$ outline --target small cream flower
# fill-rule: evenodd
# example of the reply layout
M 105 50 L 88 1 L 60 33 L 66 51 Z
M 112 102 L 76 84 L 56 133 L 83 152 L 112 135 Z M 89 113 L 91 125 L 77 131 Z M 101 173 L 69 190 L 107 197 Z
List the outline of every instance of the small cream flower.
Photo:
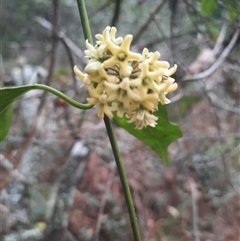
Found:
M 123 117 L 126 111 L 122 103 L 120 102 L 113 102 L 112 105 L 113 108 L 112 109 L 113 111 L 117 111 L 117 116 L 121 118 Z
M 90 104 L 95 105 L 98 109 L 98 117 L 103 118 L 105 114 L 112 119 L 114 111 L 120 119 L 125 115 L 128 119 L 128 123 L 134 123 L 137 129 L 141 129 L 148 126 L 155 127 L 158 119 L 154 114 L 158 107 L 159 101 L 162 105 L 167 104 L 171 101 L 166 98 L 166 94 L 175 91 L 177 87 L 174 79 L 169 77 L 175 73 L 177 66 L 170 68 L 168 61 L 159 61 L 160 53 L 157 51 L 153 53 L 144 48 L 141 54 L 135 53 L 130 50 L 132 35 L 128 35 L 123 38 L 120 37 L 116 38 L 116 27 L 106 27 L 102 34 L 96 34 L 97 41 L 95 47 L 86 40 L 86 45 L 85 56 L 90 60 L 85 69 L 85 73 L 82 73 L 75 65 L 74 71 L 77 76 L 88 88 L 90 96 L 87 100 Z
M 104 30 L 103 35 L 104 39 L 108 48 L 112 55 L 110 58 L 103 63 L 105 68 L 107 68 L 111 67 L 115 65 L 119 65 L 121 70 L 120 73 L 121 73 L 121 77 L 127 77 L 131 74 L 130 73 L 128 66 L 129 66 L 129 61 L 140 61 L 141 59 L 141 55 L 130 51 L 130 47 L 132 39 L 132 35 L 128 35 L 124 38 L 122 43 L 120 47 L 112 41 L 109 33 L 110 27 L 108 27 Z
M 156 122 L 158 118 L 152 114 L 150 114 L 147 110 L 141 109 L 140 109 L 135 112 L 131 113 L 128 113 L 128 115 L 130 118 L 129 123 L 135 123 L 136 128 L 138 129 L 142 129 L 144 127 L 148 126 L 155 127 L 157 123 Z

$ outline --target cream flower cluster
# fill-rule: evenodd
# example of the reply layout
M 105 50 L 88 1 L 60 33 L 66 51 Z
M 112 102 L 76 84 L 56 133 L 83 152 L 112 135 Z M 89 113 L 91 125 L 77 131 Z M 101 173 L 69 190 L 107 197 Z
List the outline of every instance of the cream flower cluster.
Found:
M 75 65 L 74 72 L 78 77 L 88 88 L 89 93 L 91 97 L 86 100 L 91 104 L 98 107 L 98 118 L 103 118 L 105 114 L 111 119 L 115 111 L 118 117 L 122 118 L 125 114 L 129 123 L 135 123 L 137 130 L 147 126 L 155 127 L 158 118 L 152 114 L 158 109 L 159 100 L 162 105 L 167 104 L 171 101 L 166 98 L 166 94 L 177 89 L 177 85 L 170 76 L 175 73 L 177 66 L 170 68 L 168 61 L 159 61 L 160 53 L 157 51 L 153 53 L 144 48 L 142 54 L 131 52 L 130 47 L 132 39 L 132 35 L 127 35 L 124 39 L 115 37 L 117 31 L 115 27 L 106 27 L 102 34 L 96 34 L 96 46 L 91 45 L 87 39 L 85 54 L 89 61 L 85 69 L 85 73 L 82 73 Z

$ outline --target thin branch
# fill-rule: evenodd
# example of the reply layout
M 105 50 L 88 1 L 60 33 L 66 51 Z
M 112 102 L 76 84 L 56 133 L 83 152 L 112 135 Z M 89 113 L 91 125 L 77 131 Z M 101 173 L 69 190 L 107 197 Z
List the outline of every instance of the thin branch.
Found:
M 73 68 L 75 65 L 73 56 L 71 50 L 75 53 L 75 55 L 79 57 L 81 64 L 85 66 L 86 62 L 84 58 L 84 55 L 81 49 L 77 47 L 74 42 L 71 41 L 71 39 L 67 38 L 65 34 L 61 31 L 57 31 L 56 34 L 58 38 L 62 43 L 65 48 L 66 51 L 69 59 L 71 72 L 73 81 L 73 89 L 75 93 L 75 95 L 78 95 L 79 93 L 77 83 L 77 79 L 75 74 L 73 70 Z M 41 17 L 36 17 L 35 20 L 37 22 L 42 26 L 49 30 L 53 29 L 52 28 L 52 26 L 50 22 L 49 22 L 45 19 Z
M 218 136 L 208 136 L 210 137 L 206 136 L 202 137 L 192 136 L 183 136 L 179 141 L 187 142 L 202 141 L 206 140 L 207 141 L 213 142 L 217 141 L 216 142 L 220 141 L 220 137 Z M 236 140 L 240 139 L 240 134 L 228 134 L 230 135 L 225 135 L 221 137 L 224 141 L 228 141 L 230 139 L 236 139 Z
M 207 99 L 209 103 L 212 108 L 213 113 L 215 117 L 216 129 L 217 133 L 219 137 L 221 148 L 224 149 L 224 141 L 222 137 L 220 121 L 220 118 L 215 106 L 210 97 L 208 93 L 210 92 L 206 90 L 206 85 L 203 85 L 202 88 L 207 97 Z M 231 177 L 229 172 L 229 168 L 227 163 L 226 160 L 224 152 L 221 156 L 221 160 L 223 165 L 224 172 L 226 184 L 230 184 L 231 187 L 233 187 L 233 185 L 231 181 Z
M 171 12 L 170 19 L 170 43 L 171 49 L 170 47 L 172 59 L 173 62 L 176 62 L 175 59 L 176 52 L 175 49 L 177 41 L 173 41 L 176 39 L 173 39 L 174 28 L 177 26 L 177 22 L 179 25 L 179 21 L 180 21 L 177 15 L 177 9 L 179 5 L 179 2 L 176 0 L 174 1 L 170 1 L 169 3 L 169 7 Z
M 187 81 L 196 80 L 200 79 L 205 78 L 215 72 L 220 65 L 223 64 L 223 63 L 225 59 L 229 54 L 231 50 L 232 50 L 235 45 L 240 33 L 240 28 L 237 28 L 231 40 L 228 45 L 224 50 L 220 56 L 216 61 L 210 68 L 205 71 L 195 75 L 188 75 L 183 78 L 182 81 Z
M 52 50 L 50 56 L 50 61 L 49 65 L 48 74 L 45 84 L 48 85 L 51 83 L 54 70 L 55 64 L 56 58 L 55 60 L 57 47 L 58 41 L 57 34 L 59 23 L 59 16 L 60 0 L 52 0 L 53 2 L 53 11 L 52 36 Z M 42 104 L 41 102 L 41 105 L 44 105 L 44 100 Z
M 97 222 L 95 232 L 95 241 L 99 241 L 99 234 L 101 229 L 102 217 L 105 205 L 106 205 L 107 197 L 108 194 L 113 182 L 115 176 L 116 168 L 115 162 L 113 162 L 111 166 L 111 171 L 108 180 L 106 184 L 105 191 L 103 195 L 103 198 L 101 199 L 100 206 L 98 214 Z
M 70 65 L 71 72 L 73 83 L 73 88 L 75 95 L 78 95 L 79 93 L 79 89 L 77 83 L 78 81 L 75 74 L 73 69 L 75 65 L 72 53 L 68 45 L 65 40 L 66 39 L 61 38 L 60 40 L 63 44 L 63 46 L 64 46 L 68 56 Z
M 208 91 L 207 94 L 208 96 L 211 100 L 212 104 L 217 107 L 233 113 L 236 114 L 240 115 L 240 111 L 239 106 L 237 107 L 231 106 L 233 105 L 228 104 L 220 99 L 221 98 L 218 98 L 216 94 L 211 91 Z M 184 96 L 184 93 L 181 89 L 176 95 L 171 98 L 170 97 L 171 103 L 174 103 L 178 101 Z M 194 95 L 197 97 L 201 97 L 201 95 Z
M 115 26 L 115 28 L 118 22 L 121 9 L 121 6 L 122 0 L 116 0 L 115 2 L 115 6 L 114 13 L 113 17 L 111 21 L 111 26 Z
M 184 166 L 183 168 L 185 173 L 188 180 L 189 185 L 191 194 L 192 207 L 193 219 L 193 227 L 195 239 L 195 241 L 200 241 L 200 239 L 199 234 L 200 236 L 198 223 L 199 221 L 198 211 L 197 196 L 197 188 L 195 182 L 191 176 L 190 175 L 188 168 Z
M 178 101 L 184 96 L 184 92 L 181 90 L 180 89 L 179 93 L 178 93 L 171 98 L 170 97 L 171 103 L 174 103 Z
M 147 28 L 148 26 L 153 20 L 156 14 L 159 12 L 166 2 L 166 0 L 163 0 L 152 13 L 149 14 L 149 17 L 146 22 L 142 25 L 138 31 L 134 36 L 132 43 L 132 45 L 136 44 L 136 43 L 140 38 L 141 36 Z
M 209 30 L 209 28 L 206 29 L 206 32 L 204 31 L 203 30 L 201 27 L 201 25 L 208 26 L 208 24 L 211 20 L 212 21 L 211 17 L 203 16 L 197 9 L 197 5 L 192 2 L 194 1 L 183 0 L 183 1 L 186 6 L 186 11 L 189 19 L 192 24 L 192 26 L 196 29 L 198 33 L 203 34 L 201 35 L 205 36 L 207 31 L 208 35 L 212 36 L 211 35 L 211 33 Z
M 70 111 L 69 106 L 63 107 L 64 109 L 64 118 L 69 129 L 73 138 L 77 140 L 78 138 L 79 140 L 79 137 L 77 129 L 76 129 L 74 124 L 72 123 L 71 118 L 70 120 L 71 115 Z
M 216 94 L 212 92 L 209 92 L 207 93 L 209 97 L 211 100 L 211 101 L 216 107 L 224 109 L 228 111 L 236 114 L 240 114 L 240 110 L 238 105 L 238 107 L 234 107 L 230 105 L 218 98 Z
M 174 38 L 178 39 L 179 38 L 186 35 L 192 35 L 192 36 L 196 35 L 197 32 L 194 30 L 192 31 L 191 31 L 184 33 L 180 33 L 170 36 L 163 36 L 159 37 L 153 36 L 157 38 L 152 38 L 147 41 L 149 42 L 144 43 L 140 43 L 137 45 L 139 49 L 143 49 L 144 47 L 148 48 L 165 41 L 169 42 L 171 37 Z
M 73 89 L 76 95 L 79 93 L 77 85 L 77 79 L 75 74 L 73 70 L 73 68 L 75 65 L 73 56 L 71 50 L 77 52 L 74 52 L 79 58 L 82 64 L 85 65 L 84 56 L 83 52 L 68 38 L 65 35 L 62 31 L 57 31 L 56 34 L 58 38 L 62 43 L 65 48 L 66 51 L 69 59 L 70 66 L 73 82 Z M 36 17 L 35 20 L 37 22 L 42 26 L 49 30 L 53 29 L 52 28 L 52 26 L 50 22 L 49 22 L 45 19 L 41 17 Z
M 228 63 L 223 64 L 225 65 L 225 67 L 236 72 L 240 73 L 240 67 L 238 66 L 233 65 Z
M 74 54 L 78 57 L 81 62 L 82 65 L 86 65 L 87 62 L 86 61 L 84 58 L 84 54 L 82 50 L 69 38 L 61 31 L 60 30 L 57 34 L 59 38 L 60 39 L 65 42 L 65 43 Z M 45 19 L 41 17 L 36 17 L 35 20 L 37 22 L 44 27 L 49 30 L 53 29 L 52 28 L 52 26 L 50 22 L 49 22 Z
M 64 241 L 63 236 L 65 234 L 68 224 L 69 218 L 69 214 L 74 201 L 74 190 L 77 183 L 82 179 L 87 162 L 87 158 L 89 154 L 89 148 L 81 141 L 77 141 L 73 146 L 70 155 L 69 159 L 63 168 L 60 174 L 59 181 L 59 186 L 54 206 L 52 215 L 48 221 L 47 227 L 44 232 L 44 237 L 42 241 L 48 241 L 55 240 Z
M 215 45 L 213 49 L 213 52 L 215 56 L 218 55 L 219 52 L 221 51 L 222 47 L 227 31 L 228 24 L 226 20 L 223 24 L 223 25 L 221 29 Z
M 172 52 L 172 48 L 171 43 L 168 42 L 171 41 L 171 37 L 169 38 L 166 37 L 163 30 L 162 29 L 159 22 L 156 19 L 154 15 L 153 20 L 156 26 L 161 34 L 163 39 L 171 52 Z M 181 63 L 181 66 L 184 70 L 187 69 L 186 63 L 183 60 L 183 59 L 178 58 L 176 55 L 174 56 L 175 60 L 177 60 L 180 65 Z
M 56 53 L 58 41 L 57 34 L 59 22 L 59 14 L 60 0 L 52 0 L 53 4 L 53 18 L 52 37 L 52 48 L 50 56 L 50 61 L 48 71 L 48 75 L 45 82 L 45 85 L 49 86 L 51 83 L 54 71 L 56 58 Z M 37 115 L 40 115 L 43 108 L 45 104 L 47 95 L 49 93 L 45 92 L 44 92 L 41 97 L 40 99 L 40 103 L 37 110 Z
M 112 3 L 113 5 L 113 1 L 111 0 L 109 0 L 107 1 L 96 9 L 94 9 L 94 10 L 91 14 L 90 10 L 89 12 L 88 16 L 89 14 L 89 19 L 90 19 L 95 16 L 99 13 L 102 14 L 102 11 L 106 8 L 110 6 Z
M 48 74 L 45 84 L 50 85 L 52 78 L 54 70 L 55 64 L 55 58 L 57 47 L 57 42 L 56 33 L 58 28 L 59 16 L 59 4 L 60 0 L 52 0 L 53 6 L 53 15 L 52 42 L 52 48 L 50 56 L 50 61 L 49 65 Z M 31 143 L 32 138 L 34 135 L 38 120 L 46 101 L 47 92 L 44 92 L 41 97 L 39 106 L 38 107 L 32 123 L 27 134 L 26 135 L 26 139 L 22 146 L 22 148 L 16 153 L 15 157 L 15 161 L 14 163 L 15 167 L 18 165 L 23 155 Z

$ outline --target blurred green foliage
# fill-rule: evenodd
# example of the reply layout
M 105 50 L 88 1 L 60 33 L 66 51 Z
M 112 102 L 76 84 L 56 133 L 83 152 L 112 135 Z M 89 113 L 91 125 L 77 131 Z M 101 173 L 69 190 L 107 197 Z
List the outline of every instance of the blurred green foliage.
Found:
M 199 96 L 184 96 L 179 100 L 178 107 L 178 113 L 180 117 L 181 117 L 189 111 L 193 105 L 194 104 L 200 101 L 201 99 L 201 97 Z

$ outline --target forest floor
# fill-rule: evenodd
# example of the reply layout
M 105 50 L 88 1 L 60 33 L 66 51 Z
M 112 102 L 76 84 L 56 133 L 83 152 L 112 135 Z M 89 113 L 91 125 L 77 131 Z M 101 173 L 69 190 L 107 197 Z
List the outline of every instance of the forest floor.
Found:
M 164 166 L 158 156 L 148 147 L 122 129 L 114 125 L 116 131 L 118 142 L 132 193 L 142 236 L 144 241 L 172 241 L 176 240 L 185 241 L 239 241 L 240 222 L 239 175 L 240 159 L 239 141 L 240 137 L 239 124 L 239 114 L 216 107 L 206 96 L 196 96 L 193 85 L 191 91 L 185 93 L 184 97 L 179 101 L 169 105 L 168 112 L 170 120 L 179 124 L 183 133 L 183 137 L 171 144 L 168 150 L 171 161 L 169 166 Z M 73 199 L 72 209 L 67 213 L 68 221 L 68 230 L 72 236 L 72 240 L 102 240 L 106 241 L 115 240 L 133 240 L 123 193 L 103 121 L 97 118 L 95 109 L 84 112 L 75 110 L 59 100 L 50 96 L 41 116 L 37 120 L 35 133 L 24 148 L 23 144 L 27 137 L 34 110 L 24 105 L 39 101 L 39 92 L 27 97 L 16 105 L 14 123 L 9 136 L 2 146 L 1 171 L 1 226 L 2 240 L 39 240 L 33 234 L 34 230 L 44 230 L 52 213 L 56 195 L 56 191 L 59 185 L 59 177 L 69 157 L 71 149 L 76 141 L 81 139 L 90 150 L 83 174 L 73 189 L 72 195 Z M 225 97 L 234 101 L 234 88 Z M 222 89 L 218 88 L 214 93 L 221 99 Z M 32 237 L 28 231 L 32 231 Z

